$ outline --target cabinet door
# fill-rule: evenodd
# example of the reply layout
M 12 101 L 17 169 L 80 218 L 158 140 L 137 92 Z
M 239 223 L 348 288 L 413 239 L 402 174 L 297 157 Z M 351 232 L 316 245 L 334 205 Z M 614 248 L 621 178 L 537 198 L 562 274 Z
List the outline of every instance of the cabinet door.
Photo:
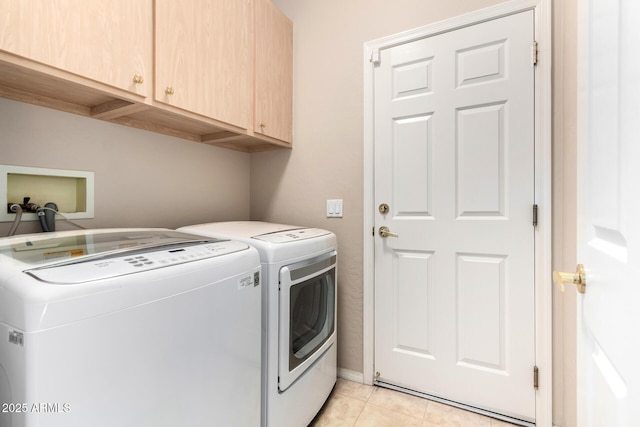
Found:
M 254 132 L 287 142 L 292 143 L 292 106 L 293 84 L 293 26 L 290 20 L 272 4 L 270 0 L 256 0 L 256 91 Z
M 10 53 L 128 91 L 146 96 L 151 84 L 152 26 L 152 0 L 64 0 L 30 1 L 0 0 L 0 49 Z
M 155 100 L 168 104 L 246 129 L 251 127 L 253 82 L 252 3 L 248 0 L 192 0 L 178 2 L 174 0 L 156 0 L 155 18 L 156 26 L 156 69 Z

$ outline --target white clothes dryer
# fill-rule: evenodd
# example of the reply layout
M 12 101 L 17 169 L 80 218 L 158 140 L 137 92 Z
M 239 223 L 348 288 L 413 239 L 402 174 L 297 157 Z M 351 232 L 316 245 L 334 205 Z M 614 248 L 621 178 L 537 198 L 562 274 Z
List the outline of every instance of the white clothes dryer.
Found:
M 336 306 L 337 298 L 337 241 L 335 235 L 327 230 L 261 222 L 242 221 L 204 224 L 183 227 L 178 230 L 205 236 L 234 239 L 254 246 L 260 254 L 265 282 L 263 286 L 263 411 L 262 426 L 277 427 L 299 427 L 308 425 L 319 411 L 334 387 L 337 376 Z
M 217 425 L 245 427 L 259 425 L 261 414 L 261 268 L 257 251 L 245 243 L 201 237 L 164 229 L 105 229 L 46 233 L 0 238 L 0 427 L 111 427 L 206 426 Z

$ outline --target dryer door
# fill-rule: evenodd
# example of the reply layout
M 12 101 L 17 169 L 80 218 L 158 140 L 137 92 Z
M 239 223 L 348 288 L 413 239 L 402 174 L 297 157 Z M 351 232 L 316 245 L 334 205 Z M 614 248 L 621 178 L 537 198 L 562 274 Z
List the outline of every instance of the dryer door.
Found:
M 279 327 L 279 390 L 284 391 L 336 341 L 336 266 L 337 252 L 333 251 L 322 256 L 284 267 L 280 270 Z

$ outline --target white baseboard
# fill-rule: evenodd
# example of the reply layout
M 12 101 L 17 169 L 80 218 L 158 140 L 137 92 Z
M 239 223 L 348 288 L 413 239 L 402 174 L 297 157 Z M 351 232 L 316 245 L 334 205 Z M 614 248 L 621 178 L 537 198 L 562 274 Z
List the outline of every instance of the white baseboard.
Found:
M 363 384 L 364 382 L 364 378 L 363 373 L 358 372 L 342 368 L 338 368 L 337 375 L 340 378 L 351 381 Z

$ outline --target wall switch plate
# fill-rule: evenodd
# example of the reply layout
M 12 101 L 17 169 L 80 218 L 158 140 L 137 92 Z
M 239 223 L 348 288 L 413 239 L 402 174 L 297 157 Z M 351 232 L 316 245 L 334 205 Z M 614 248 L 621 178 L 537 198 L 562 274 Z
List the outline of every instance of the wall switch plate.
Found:
M 343 218 L 343 199 L 328 199 L 327 202 L 327 218 Z

